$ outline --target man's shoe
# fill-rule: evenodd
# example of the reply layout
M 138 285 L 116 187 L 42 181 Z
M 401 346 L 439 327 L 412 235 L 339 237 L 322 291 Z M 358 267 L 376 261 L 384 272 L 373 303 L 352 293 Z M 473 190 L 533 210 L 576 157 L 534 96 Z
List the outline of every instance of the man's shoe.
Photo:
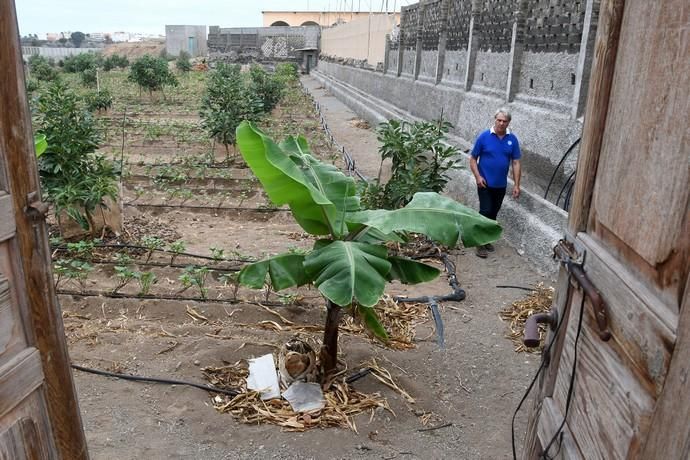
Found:
M 495 247 L 490 243 L 485 245 L 484 244 L 484 248 L 490 253 L 494 252 L 495 251 Z
M 488 256 L 488 252 L 485 246 L 478 246 L 476 249 L 476 255 L 481 258 L 487 258 Z

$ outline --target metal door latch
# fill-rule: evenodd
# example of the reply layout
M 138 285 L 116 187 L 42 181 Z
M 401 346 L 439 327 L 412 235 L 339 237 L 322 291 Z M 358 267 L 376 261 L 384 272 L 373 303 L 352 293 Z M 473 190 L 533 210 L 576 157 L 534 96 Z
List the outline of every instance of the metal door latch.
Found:
M 27 200 L 28 204 L 25 210 L 26 214 L 32 219 L 45 218 L 49 208 L 48 204 L 39 200 L 38 193 L 34 191 L 27 195 Z
M 588 277 L 583 268 L 584 262 L 584 251 L 578 252 L 574 244 L 562 238 L 554 248 L 554 259 L 558 260 L 566 269 L 575 283 L 582 288 L 585 297 L 589 299 L 594 311 L 594 315 L 598 326 L 598 334 L 601 340 L 606 341 L 610 340 L 611 334 L 608 328 L 608 316 L 606 310 L 606 304 L 599 292 Z

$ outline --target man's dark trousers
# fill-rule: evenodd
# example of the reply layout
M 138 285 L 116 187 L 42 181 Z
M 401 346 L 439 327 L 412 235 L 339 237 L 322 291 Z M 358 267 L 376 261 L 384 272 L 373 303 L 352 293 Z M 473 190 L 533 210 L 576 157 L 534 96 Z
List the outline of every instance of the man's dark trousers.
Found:
M 480 207 L 479 212 L 482 215 L 490 219 L 495 220 L 500 209 L 506 192 L 506 187 L 500 188 L 495 188 L 485 187 L 483 188 L 478 188 L 478 194 Z

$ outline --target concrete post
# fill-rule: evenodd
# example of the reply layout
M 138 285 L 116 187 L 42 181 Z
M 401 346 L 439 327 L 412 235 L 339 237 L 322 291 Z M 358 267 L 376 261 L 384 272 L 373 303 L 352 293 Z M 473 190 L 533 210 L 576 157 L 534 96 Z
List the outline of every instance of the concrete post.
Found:
M 465 91 L 469 91 L 471 88 L 473 83 L 476 64 L 476 55 L 479 47 L 478 28 L 478 18 L 480 10 L 480 2 L 477 0 L 472 0 L 472 9 L 470 23 L 470 29 L 469 33 L 466 63 L 466 72 L 464 86 Z
M 390 58 L 389 60 L 390 44 L 391 46 L 390 39 L 390 34 L 386 34 L 385 37 L 384 53 L 383 74 L 387 74 Z
M 398 38 L 398 58 L 396 75 L 399 77 L 402 73 L 404 54 L 404 42 L 403 38 L 404 34 L 403 29 L 403 24 L 402 20 L 404 12 L 410 7 L 406 6 L 401 7 L 401 21 Z
M 587 92 L 589 84 L 590 71 L 592 64 L 599 12 L 600 8 L 600 0 L 587 0 L 581 41 L 575 78 L 575 85 L 573 97 L 571 116 L 574 120 L 584 114 L 587 98 Z
M 413 78 L 415 80 L 417 80 L 420 72 L 422 61 L 423 39 L 423 35 L 424 17 L 427 3 L 426 0 L 423 0 L 418 3 L 418 12 L 416 30 L 416 47 L 414 67 Z
M 527 6 L 527 0 L 520 0 L 517 10 L 514 13 L 514 17 L 511 44 L 509 66 L 505 98 L 507 102 L 512 102 L 517 91 L 522 62 L 522 56 L 524 48 L 524 31 Z
M 435 83 L 438 84 L 442 80 L 444 69 L 447 37 L 450 0 L 442 0 L 441 9 L 441 24 L 438 49 L 435 78 Z

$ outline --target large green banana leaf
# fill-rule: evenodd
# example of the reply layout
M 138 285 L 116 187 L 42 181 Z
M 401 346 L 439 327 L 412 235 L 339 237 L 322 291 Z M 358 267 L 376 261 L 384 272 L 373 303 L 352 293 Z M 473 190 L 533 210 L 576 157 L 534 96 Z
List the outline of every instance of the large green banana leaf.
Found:
M 317 235 L 330 234 L 337 238 L 341 237 L 347 232 L 342 218 L 346 211 L 353 211 L 359 208 L 354 179 L 345 175 L 333 166 L 322 163 L 310 156 L 305 138 L 289 138 L 279 146 L 262 132 L 246 120 L 237 127 L 237 143 L 244 159 L 262 184 L 271 201 L 277 205 L 288 204 L 296 220 L 305 231 Z
M 267 274 L 269 275 L 272 287 L 276 290 L 281 290 L 289 287 L 298 286 L 310 283 L 312 280 L 306 273 L 303 265 L 305 256 L 300 254 L 287 253 L 244 266 L 240 272 L 238 280 L 242 284 L 255 289 L 259 289 L 263 287 L 265 283 Z
M 38 133 L 34 135 L 34 141 L 36 157 L 39 158 L 46 150 L 48 146 L 45 134 Z
M 330 244 L 307 255 L 304 262 L 304 267 L 308 276 L 312 278 L 314 283 L 325 297 L 340 306 L 347 306 L 355 302 L 364 307 L 370 307 L 376 304 L 383 293 L 387 281 L 386 277 L 391 268 L 391 264 L 387 259 L 387 248 L 380 246 L 350 241 L 335 241 Z
M 494 221 L 482 216 L 477 212 L 449 198 L 440 195 L 434 192 L 420 192 L 415 194 L 413 198 L 405 207 L 395 210 L 368 210 L 348 214 L 346 218 L 349 222 L 361 223 L 376 228 L 386 234 L 398 231 L 406 231 L 424 234 L 436 241 L 450 247 L 456 246 L 458 239 L 462 239 L 463 244 L 467 247 L 482 245 L 495 241 L 501 236 L 502 228 Z
M 382 340 L 387 341 L 388 337 L 386 330 L 380 322 L 378 317 L 374 308 L 357 306 L 356 305 L 352 307 L 354 308 L 353 315 L 359 317 L 363 322 L 365 327 L 371 331 L 375 335 Z
M 388 260 L 391 264 L 391 269 L 387 276 L 387 280 L 399 280 L 405 284 L 416 284 L 433 280 L 439 276 L 440 270 L 432 266 L 406 258 L 394 256 L 389 256 Z

